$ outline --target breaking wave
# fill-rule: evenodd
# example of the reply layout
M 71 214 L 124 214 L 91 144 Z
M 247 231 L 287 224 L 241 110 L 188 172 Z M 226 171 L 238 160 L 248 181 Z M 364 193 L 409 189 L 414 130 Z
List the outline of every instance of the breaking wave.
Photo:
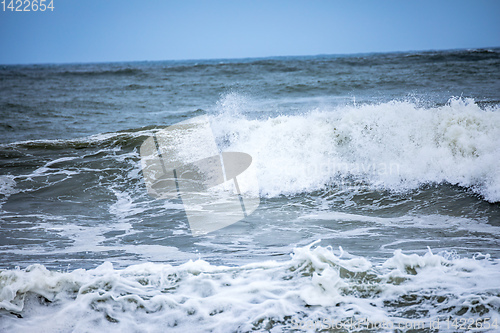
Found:
M 220 112 L 212 117 L 212 126 L 222 150 L 246 152 L 252 156 L 256 164 L 262 195 L 272 197 L 314 191 L 347 179 L 361 181 L 374 188 L 396 191 L 404 191 L 417 188 L 421 185 L 447 183 L 470 189 L 492 203 L 500 201 L 500 169 L 497 164 L 500 157 L 500 114 L 497 107 L 480 107 L 471 99 L 452 99 L 444 106 L 422 107 L 410 102 L 394 101 L 387 103 L 318 109 L 303 114 L 285 115 L 263 119 L 248 119 L 240 114 L 239 102 L 248 107 L 247 102 L 240 102 L 241 96 L 230 94 L 219 104 Z

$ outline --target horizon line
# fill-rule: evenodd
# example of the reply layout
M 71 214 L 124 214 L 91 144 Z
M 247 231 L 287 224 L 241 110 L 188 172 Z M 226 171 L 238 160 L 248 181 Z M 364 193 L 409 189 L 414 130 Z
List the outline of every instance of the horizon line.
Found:
M 489 50 L 500 49 L 500 46 L 492 46 L 488 47 L 459 48 L 443 49 L 418 49 L 395 51 L 356 52 L 350 53 L 325 53 L 313 54 L 291 55 L 263 56 L 247 57 L 221 58 L 217 57 L 211 58 L 197 58 L 175 59 L 151 60 L 121 60 L 99 61 L 95 61 L 73 62 L 75 61 L 61 62 L 17 63 L 0 63 L 0 66 L 21 66 L 68 65 L 117 64 L 123 63 L 166 62 L 183 62 L 229 60 L 232 61 L 237 60 L 258 60 L 267 59 L 286 58 L 309 57 L 334 56 L 342 57 L 349 56 L 355 56 L 381 54 L 414 53 L 419 52 L 426 53 L 431 52 L 456 51 Z

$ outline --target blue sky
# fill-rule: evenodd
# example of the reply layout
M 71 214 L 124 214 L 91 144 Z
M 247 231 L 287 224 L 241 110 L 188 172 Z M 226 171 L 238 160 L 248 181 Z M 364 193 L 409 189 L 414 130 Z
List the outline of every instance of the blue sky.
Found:
M 294 1 L 253 0 L 209 1 L 180 0 L 176 1 L 145 0 L 53 0 L 54 12 L 18 12 L 4 11 L 0 3 L 0 64 L 91 62 L 261 57 L 272 56 L 360 53 L 373 52 L 492 47 L 500 46 L 500 0 L 404 0 L 328 1 L 324 0 Z

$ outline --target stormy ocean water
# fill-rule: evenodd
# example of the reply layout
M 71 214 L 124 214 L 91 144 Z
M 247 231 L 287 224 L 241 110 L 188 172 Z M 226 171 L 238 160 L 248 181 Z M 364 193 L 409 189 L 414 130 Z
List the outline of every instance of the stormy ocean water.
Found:
M 85 64 L 0 66 L 0 332 L 179 332 L 426 331 L 431 332 L 500 331 L 500 49 L 482 49 L 402 53 L 245 59 Z M 219 152 L 242 152 L 251 156 L 259 188 L 244 195 L 260 199 L 260 206 L 241 221 L 203 235 L 192 235 L 181 199 L 157 199 L 148 194 L 141 164 L 140 147 L 148 138 L 170 126 L 200 116 L 207 117 Z

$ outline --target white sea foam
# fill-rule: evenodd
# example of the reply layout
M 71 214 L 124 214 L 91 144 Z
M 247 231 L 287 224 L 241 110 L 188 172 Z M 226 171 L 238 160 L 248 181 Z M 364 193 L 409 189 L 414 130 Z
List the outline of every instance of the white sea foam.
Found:
M 497 107 L 493 109 L 482 109 L 470 99 L 451 99 L 446 105 L 439 107 L 420 107 L 414 103 L 393 101 L 388 103 L 316 109 L 303 114 L 283 115 L 266 119 L 250 120 L 241 115 L 249 108 L 246 99 L 231 93 L 219 105 L 219 113 L 212 117 L 212 127 L 222 150 L 244 152 L 251 155 L 257 169 L 261 195 L 270 197 L 317 190 L 328 184 L 337 184 L 344 179 L 357 179 L 375 188 L 403 191 L 431 183 L 447 183 L 468 188 L 481 195 L 490 202 L 500 201 L 500 170 L 498 163 L 500 156 L 500 112 Z
M 18 192 L 15 188 L 17 184 L 15 180 L 13 179 L 16 177 L 9 175 L 0 175 L 0 195 L 1 195 L 5 198 L 9 197 L 9 196 Z
M 365 258 L 353 256 L 341 249 L 335 252 L 329 248 L 310 246 L 294 249 L 291 259 L 282 262 L 270 261 L 233 267 L 212 265 L 202 260 L 190 261 L 178 266 L 150 263 L 130 266 L 124 269 L 115 269 L 110 262 L 91 270 L 80 269 L 70 272 L 53 272 L 40 265 L 33 265 L 23 270 L 0 270 L 0 330 L 12 332 L 22 332 L 36 327 L 39 332 L 68 331 L 149 332 L 183 332 L 187 331 L 238 332 L 271 329 L 286 331 L 300 323 L 328 319 L 336 322 L 367 319 L 372 322 L 411 322 L 417 320 L 428 323 L 432 320 L 451 318 L 488 318 L 492 321 L 500 319 L 500 287 L 497 282 L 500 261 L 479 254 L 472 258 L 461 258 L 449 253 L 434 254 L 430 251 L 424 255 L 404 254 L 399 250 L 390 258 L 379 265 Z

